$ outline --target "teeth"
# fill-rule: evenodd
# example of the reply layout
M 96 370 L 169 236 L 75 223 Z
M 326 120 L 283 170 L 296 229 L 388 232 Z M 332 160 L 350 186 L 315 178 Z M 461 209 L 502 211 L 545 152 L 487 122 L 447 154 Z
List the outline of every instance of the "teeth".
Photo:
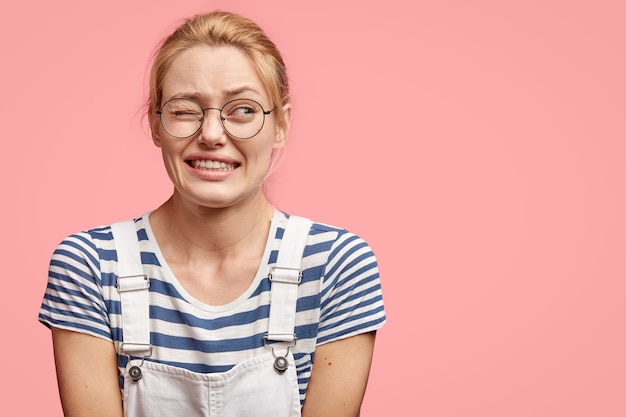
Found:
M 236 164 L 227 164 L 223 162 L 210 160 L 192 160 L 192 166 L 197 169 L 207 169 L 224 171 L 228 171 L 232 170 L 236 168 Z

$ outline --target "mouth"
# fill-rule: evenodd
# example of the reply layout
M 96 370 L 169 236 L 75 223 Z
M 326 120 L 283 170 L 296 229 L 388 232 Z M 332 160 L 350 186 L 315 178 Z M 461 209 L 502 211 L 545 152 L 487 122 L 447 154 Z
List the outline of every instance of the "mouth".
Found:
M 237 163 L 233 163 L 229 164 L 221 161 L 207 160 L 188 160 L 187 163 L 189 165 L 193 168 L 202 170 L 223 171 L 232 171 L 241 165 Z

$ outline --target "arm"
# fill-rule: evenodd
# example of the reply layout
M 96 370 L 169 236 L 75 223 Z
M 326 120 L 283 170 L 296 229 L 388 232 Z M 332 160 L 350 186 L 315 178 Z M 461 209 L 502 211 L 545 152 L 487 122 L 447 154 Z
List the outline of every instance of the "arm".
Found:
M 118 379 L 117 356 L 112 342 L 93 336 L 76 332 L 52 327 L 52 333 L 57 377 L 62 406 L 66 417 L 91 416 L 122 417 L 122 399 Z
M 375 337 L 375 332 L 374 331 L 324 344 L 316 348 L 314 363 L 302 412 L 302 417 L 358 417 L 365 392 L 372 359 Z

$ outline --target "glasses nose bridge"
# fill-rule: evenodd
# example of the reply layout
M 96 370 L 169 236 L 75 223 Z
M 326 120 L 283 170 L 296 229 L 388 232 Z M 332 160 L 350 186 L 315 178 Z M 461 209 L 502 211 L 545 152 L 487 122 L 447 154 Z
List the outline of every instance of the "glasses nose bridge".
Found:
M 221 121 L 225 120 L 224 119 L 222 115 L 222 108 L 218 108 L 209 107 L 205 108 L 202 108 L 202 110 L 203 120 L 205 117 L 205 115 L 208 110 L 217 110 L 219 113 L 220 122 Z
M 218 116 L 220 124 L 221 127 L 226 130 L 224 123 L 225 119 L 222 115 L 222 109 L 220 108 L 206 107 L 208 108 L 202 108 L 202 117 L 199 129 L 202 129 L 205 124 L 206 119 L 208 118 L 208 114 L 207 111 L 210 110 L 216 110 L 219 112 Z

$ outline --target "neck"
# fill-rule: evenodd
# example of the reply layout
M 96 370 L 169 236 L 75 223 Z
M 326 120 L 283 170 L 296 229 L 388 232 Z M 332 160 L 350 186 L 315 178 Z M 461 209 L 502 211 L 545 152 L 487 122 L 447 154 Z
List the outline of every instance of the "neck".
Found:
M 150 223 L 159 244 L 162 248 L 167 247 L 168 251 L 178 253 L 183 257 L 192 257 L 199 253 L 203 256 L 220 256 L 235 255 L 252 247 L 264 246 L 267 238 L 274 209 L 261 192 L 258 197 L 244 205 L 222 208 L 211 208 L 185 205 L 175 194 L 150 215 Z

